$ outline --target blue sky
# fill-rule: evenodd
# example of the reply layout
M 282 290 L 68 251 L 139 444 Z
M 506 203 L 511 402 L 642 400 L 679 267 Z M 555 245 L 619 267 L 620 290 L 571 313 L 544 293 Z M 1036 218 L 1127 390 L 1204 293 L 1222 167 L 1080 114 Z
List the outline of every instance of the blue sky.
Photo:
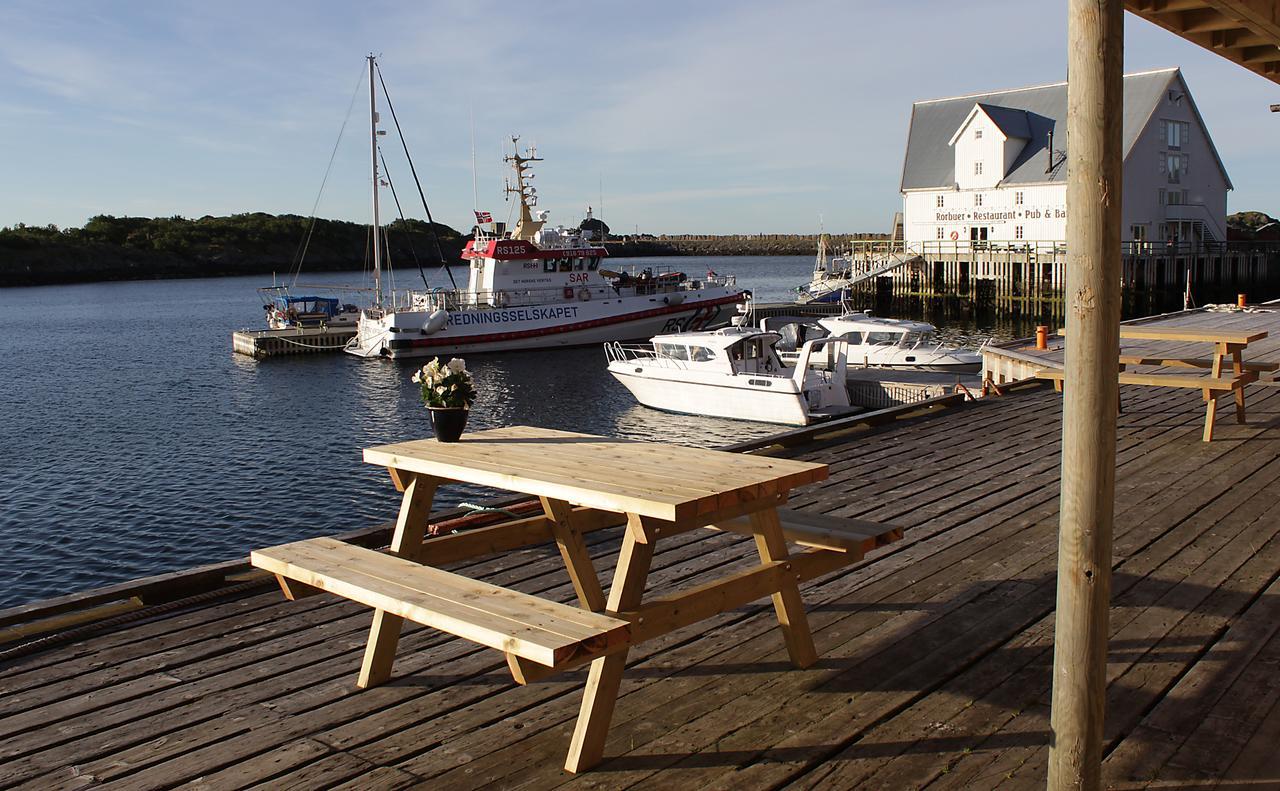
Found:
M 603 196 L 605 218 L 614 229 L 658 233 L 814 233 L 822 215 L 827 231 L 884 231 L 901 201 L 897 191 L 910 106 L 914 100 L 1060 81 L 1065 73 L 1065 2 L 932 2 L 539 2 L 136 2 L 0 0 L 0 223 L 79 225 L 94 214 L 183 216 L 258 211 L 309 215 L 369 52 L 380 54 L 381 67 L 436 219 L 465 230 L 472 206 L 471 129 L 474 120 L 479 206 L 503 217 L 501 146 L 517 133 L 544 156 L 535 184 L 553 222 L 575 222 Z M 1180 65 L 1234 182 L 1229 210 L 1257 209 L 1280 215 L 1279 115 L 1267 111 L 1280 97 L 1279 87 L 1132 16 L 1127 19 L 1126 71 Z M 367 98 L 358 97 L 316 214 L 364 222 L 368 220 Z M 422 216 L 392 130 L 385 152 L 408 214 Z

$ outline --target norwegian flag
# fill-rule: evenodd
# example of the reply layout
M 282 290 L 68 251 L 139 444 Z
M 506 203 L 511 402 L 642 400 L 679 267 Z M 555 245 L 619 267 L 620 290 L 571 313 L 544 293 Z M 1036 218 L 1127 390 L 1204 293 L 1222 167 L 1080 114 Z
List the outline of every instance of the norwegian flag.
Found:
M 488 212 L 474 211 L 477 224 L 484 224 L 493 222 L 492 214 Z

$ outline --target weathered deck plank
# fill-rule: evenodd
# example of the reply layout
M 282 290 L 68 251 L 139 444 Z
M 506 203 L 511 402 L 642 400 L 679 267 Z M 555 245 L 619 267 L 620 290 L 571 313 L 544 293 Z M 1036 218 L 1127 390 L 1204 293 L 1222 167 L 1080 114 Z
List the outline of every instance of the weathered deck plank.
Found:
M 603 766 L 577 778 L 560 769 L 581 694 L 581 671 L 525 687 L 513 685 L 500 655 L 425 629 L 407 629 L 392 685 L 357 692 L 352 683 L 368 627 L 368 611 L 324 596 L 290 604 L 263 593 L 176 613 L 0 665 L 0 787 L 78 787 L 93 782 L 148 789 L 193 782 L 203 788 L 406 787 L 422 783 L 448 788 L 662 785 L 720 787 L 1042 787 L 1047 749 L 1061 401 L 1050 391 L 1032 391 L 789 449 L 784 455 L 833 464 L 829 481 L 793 494 L 791 507 L 905 524 L 906 539 L 802 588 L 821 661 L 806 671 L 791 670 L 766 600 L 633 648 Z M 1223 425 L 1214 444 L 1199 442 L 1199 402 L 1169 391 L 1126 387 L 1120 423 L 1106 778 L 1125 787 L 1190 782 L 1212 775 L 1240 782 L 1275 781 L 1274 738 L 1280 730 L 1280 581 L 1280 433 L 1280 388 L 1251 387 L 1249 425 Z M 699 531 L 659 544 L 652 581 L 662 587 L 752 559 L 750 540 Z M 465 564 L 465 573 L 560 601 L 574 597 L 553 546 Z M 604 575 L 611 569 L 618 531 L 590 535 L 590 552 Z

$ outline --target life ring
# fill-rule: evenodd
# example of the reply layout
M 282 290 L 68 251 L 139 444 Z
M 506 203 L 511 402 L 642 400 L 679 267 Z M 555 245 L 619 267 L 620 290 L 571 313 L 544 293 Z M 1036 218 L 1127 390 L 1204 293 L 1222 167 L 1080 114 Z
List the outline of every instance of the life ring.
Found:
M 959 233 L 956 231 L 952 231 L 950 234 L 950 239 L 953 241 L 957 241 L 959 238 Z
M 591 298 L 591 293 L 589 289 L 585 286 L 581 288 L 577 293 L 579 300 L 584 301 L 589 301 Z

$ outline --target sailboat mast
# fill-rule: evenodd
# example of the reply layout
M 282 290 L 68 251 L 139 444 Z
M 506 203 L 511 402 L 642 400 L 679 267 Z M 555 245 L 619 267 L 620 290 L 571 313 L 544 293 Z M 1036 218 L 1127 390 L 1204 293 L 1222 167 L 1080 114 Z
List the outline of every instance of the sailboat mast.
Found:
M 372 222 L 375 304 L 380 307 L 384 304 L 381 281 L 381 262 L 382 258 L 379 207 L 379 190 L 377 126 L 378 116 L 376 109 L 375 78 L 375 58 L 371 53 L 368 57 L 370 121 L 371 127 L 372 196 Z

